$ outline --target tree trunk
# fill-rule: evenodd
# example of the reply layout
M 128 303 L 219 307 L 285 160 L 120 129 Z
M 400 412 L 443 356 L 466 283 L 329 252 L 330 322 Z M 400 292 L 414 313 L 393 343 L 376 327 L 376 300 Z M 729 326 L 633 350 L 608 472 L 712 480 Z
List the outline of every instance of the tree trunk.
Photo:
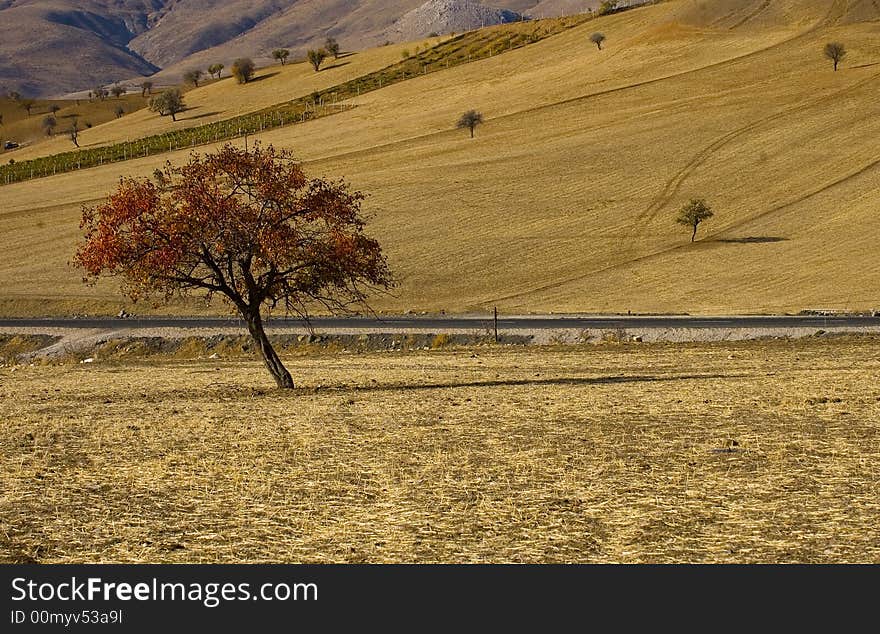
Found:
M 266 367 L 275 380 L 278 387 L 282 389 L 291 389 L 295 387 L 291 376 L 284 366 L 270 342 L 264 330 L 261 316 L 258 308 L 255 312 L 242 313 L 251 335 L 257 345 Z
M 694 224 L 692 239 L 692 243 L 696 241 L 695 240 L 697 233 L 698 228 L 698 224 Z

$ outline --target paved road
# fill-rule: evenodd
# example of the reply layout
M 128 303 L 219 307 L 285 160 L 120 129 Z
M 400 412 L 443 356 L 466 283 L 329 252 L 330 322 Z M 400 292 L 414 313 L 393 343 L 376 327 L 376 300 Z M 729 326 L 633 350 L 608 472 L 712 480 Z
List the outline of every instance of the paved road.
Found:
M 723 316 L 714 317 L 681 316 L 524 316 L 499 318 L 498 330 L 629 329 L 705 328 L 712 329 L 750 328 L 816 328 L 843 327 L 847 328 L 880 327 L 880 317 L 856 316 Z M 0 319 L 0 329 L 21 327 L 54 329 L 58 328 L 81 329 L 242 328 L 241 320 L 224 318 L 183 318 L 145 317 L 124 319 L 97 318 Z M 358 329 L 387 332 L 414 330 L 484 330 L 492 325 L 492 316 L 403 316 L 378 318 L 362 317 L 315 318 L 310 323 L 315 330 L 344 329 Z M 306 326 L 305 321 L 290 319 L 271 319 L 266 325 L 273 328 L 302 328 Z

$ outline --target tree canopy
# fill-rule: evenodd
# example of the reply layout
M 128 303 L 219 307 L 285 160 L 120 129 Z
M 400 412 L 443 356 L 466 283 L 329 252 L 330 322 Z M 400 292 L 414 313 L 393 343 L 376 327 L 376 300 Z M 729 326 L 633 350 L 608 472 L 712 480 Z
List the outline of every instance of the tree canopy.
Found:
M 292 388 L 294 384 L 264 332 L 261 309 L 279 307 L 306 318 L 316 306 L 336 313 L 365 305 L 368 290 L 391 288 L 393 280 L 378 242 L 364 234 L 365 222 L 361 212 L 362 193 L 350 190 L 346 183 L 308 178 L 289 152 L 258 146 L 250 152 L 227 144 L 215 154 L 193 155 L 187 165 L 177 168 L 168 164 L 162 180 L 124 178 L 103 205 L 84 207 L 81 224 L 86 236 L 73 261 L 86 272 L 86 282 L 110 275 L 122 278 L 124 291 L 134 300 L 150 297 L 166 300 L 198 290 L 209 300 L 220 295 L 245 320 L 267 367 L 279 387 Z
M 235 77 L 239 84 L 244 84 L 249 82 L 253 78 L 256 68 L 254 62 L 249 58 L 239 58 L 234 61 L 231 70 L 231 74 Z
M 197 88 L 203 76 L 203 71 L 199 69 L 193 69 L 186 72 L 183 76 L 185 82 Z
M 340 55 L 340 46 L 337 40 L 332 37 L 328 37 L 325 42 L 324 49 L 330 54 L 334 56 L 334 59 L 338 59 Z
M 484 118 L 482 114 L 475 110 L 469 110 L 463 114 L 457 122 L 456 127 L 460 129 L 469 129 L 471 138 L 474 137 L 476 127 L 484 123 Z
M 176 115 L 186 109 L 180 89 L 168 89 L 150 99 L 149 106 L 150 111 L 156 112 L 162 116 L 171 116 L 173 121 L 176 121 Z
M 327 57 L 328 55 L 327 51 L 323 49 L 316 50 L 309 50 L 307 54 L 307 59 L 312 65 L 315 71 L 318 72 L 321 65 Z
M 713 217 L 714 213 L 704 199 L 693 199 L 680 209 L 675 222 L 693 229 L 691 241 L 695 241 L 698 228 L 700 224 Z
M 839 65 L 847 55 L 846 47 L 842 43 L 836 42 L 831 42 L 826 44 L 824 51 L 825 56 L 833 62 L 834 70 L 837 71 Z

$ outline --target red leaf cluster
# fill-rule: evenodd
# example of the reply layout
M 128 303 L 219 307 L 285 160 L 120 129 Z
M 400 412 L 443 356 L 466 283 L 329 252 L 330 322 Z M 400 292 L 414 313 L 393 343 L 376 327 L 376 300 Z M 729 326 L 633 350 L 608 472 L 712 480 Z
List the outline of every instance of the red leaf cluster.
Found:
M 333 311 L 364 302 L 368 289 L 388 289 L 394 284 L 379 243 L 365 234 L 361 206 L 363 194 L 349 189 L 346 183 L 307 178 L 301 167 L 287 151 L 258 147 L 249 152 L 227 145 L 214 154 L 192 157 L 184 167 L 167 166 L 161 179 L 123 179 L 104 204 L 83 208 L 82 225 L 86 237 L 76 253 L 75 262 L 91 281 L 105 274 L 124 278 L 126 292 L 134 299 L 151 296 L 169 297 L 199 288 L 211 296 L 219 292 L 242 312 L 259 311 L 261 304 L 278 305 L 305 315 L 316 302 Z

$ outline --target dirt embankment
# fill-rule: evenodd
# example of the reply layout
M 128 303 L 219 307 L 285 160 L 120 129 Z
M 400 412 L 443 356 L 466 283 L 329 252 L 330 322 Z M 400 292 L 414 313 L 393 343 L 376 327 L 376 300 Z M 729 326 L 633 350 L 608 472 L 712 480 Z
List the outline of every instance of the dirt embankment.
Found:
M 254 358 L 257 353 L 253 340 L 247 334 L 188 334 L 141 336 L 89 331 L 66 336 L 0 335 L 0 363 L 61 361 L 90 363 L 97 360 L 127 360 L 153 357 L 179 359 L 217 358 Z M 304 355 L 319 351 L 329 351 L 359 353 L 382 351 L 426 350 L 496 344 L 494 336 L 467 334 L 418 334 L 288 334 L 272 336 L 273 343 L 282 355 Z M 499 345 L 526 345 L 531 343 L 531 337 L 519 335 L 501 335 L 498 340 Z
M 490 329 L 436 333 L 428 330 L 400 333 L 341 330 L 319 333 L 303 331 L 274 331 L 270 336 L 280 353 L 289 356 L 306 355 L 318 352 L 361 353 L 384 351 L 408 351 L 498 345 L 502 346 L 559 345 L 622 345 L 674 344 L 841 337 L 880 337 L 877 328 L 831 328 L 825 330 L 810 328 L 742 328 L 730 329 L 684 328 L 518 330 L 500 332 L 497 341 Z M 85 330 L 55 329 L 43 334 L 34 329 L 20 328 L 14 334 L 0 334 L 0 364 L 44 362 L 93 362 L 97 360 L 129 360 L 143 358 L 193 359 L 206 358 L 251 358 L 257 355 L 252 339 L 244 330 L 230 332 L 217 329 Z

